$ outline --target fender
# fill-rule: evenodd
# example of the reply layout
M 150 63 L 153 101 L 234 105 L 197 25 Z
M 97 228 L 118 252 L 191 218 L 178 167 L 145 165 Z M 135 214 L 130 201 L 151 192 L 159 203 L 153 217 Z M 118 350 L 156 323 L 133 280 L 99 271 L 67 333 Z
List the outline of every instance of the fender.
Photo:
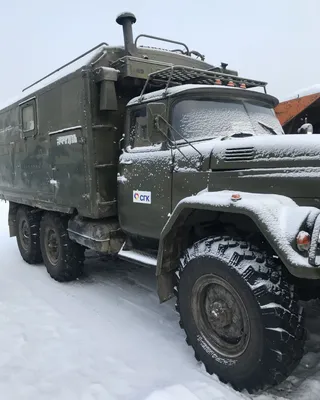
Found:
M 160 237 L 156 272 L 159 298 L 161 302 L 168 300 L 173 294 L 172 271 L 177 269 L 181 246 L 177 243 L 182 240 L 178 234 L 179 229 L 183 228 L 186 220 L 194 210 L 205 210 L 226 213 L 243 214 L 250 218 L 268 242 L 276 254 L 291 274 L 299 278 L 320 279 L 320 269 L 310 265 L 308 257 L 300 254 L 295 247 L 295 238 L 300 230 L 308 230 L 311 235 L 315 221 L 320 214 L 320 210 L 314 207 L 299 206 L 291 199 L 285 196 L 270 194 L 260 194 L 244 192 L 236 192 L 236 196 L 233 200 L 234 191 L 224 190 L 226 191 L 211 192 L 203 191 L 197 195 L 185 198 L 179 202 L 162 230 Z

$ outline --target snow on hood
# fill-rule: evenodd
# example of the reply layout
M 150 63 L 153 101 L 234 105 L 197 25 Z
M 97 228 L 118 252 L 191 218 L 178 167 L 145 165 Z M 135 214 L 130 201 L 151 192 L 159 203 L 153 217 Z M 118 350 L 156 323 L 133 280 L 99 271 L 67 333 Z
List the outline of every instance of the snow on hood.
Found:
M 232 138 L 228 140 L 217 142 L 214 147 L 214 153 L 217 158 L 223 159 L 224 155 L 224 151 L 226 148 L 230 149 L 253 148 L 255 152 L 255 159 L 260 161 L 264 159 L 269 162 L 276 160 L 288 161 L 293 160 L 304 160 L 306 161 L 312 159 L 320 160 L 320 135 L 296 135 L 273 135 L 255 136 L 244 138 Z
M 203 155 L 201 170 L 207 170 L 210 168 L 218 169 L 223 168 L 233 168 L 236 162 L 225 159 L 226 151 L 231 150 L 252 149 L 253 158 L 245 162 L 253 166 L 257 161 L 262 168 L 264 162 L 264 167 L 276 167 L 280 163 L 288 166 L 302 161 L 307 168 L 310 161 L 320 166 L 320 135 L 263 135 L 244 138 L 230 138 L 226 140 L 221 140 L 221 138 L 210 139 L 202 142 L 193 142 L 193 146 Z M 179 147 L 185 156 L 183 156 L 177 152 L 175 156 L 181 170 L 185 167 L 197 169 L 197 163 L 199 163 L 199 154 L 190 146 L 187 145 Z M 183 157 L 186 156 L 188 160 Z

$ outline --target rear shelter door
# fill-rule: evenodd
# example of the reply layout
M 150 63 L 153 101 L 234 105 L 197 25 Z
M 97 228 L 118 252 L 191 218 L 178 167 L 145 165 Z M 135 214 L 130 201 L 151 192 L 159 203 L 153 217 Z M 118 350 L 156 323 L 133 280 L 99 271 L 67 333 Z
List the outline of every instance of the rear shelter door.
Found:
M 51 166 L 51 173 L 49 182 L 54 192 L 55 203 L 59 206 L 68 209 L 77 209 L 81 214 L 87 206 L 89 195 L 88 180 L 84 155 L 84 148 L 87 129 L 86 122 L 84 118 L 85 96 L 85 87 L 84 80 L 80 73 L 78 74 L 73 74 L 62 82 L 56 85 L 50 90 L 43 94 L 40 107 L 41 115 L 40 125 L 46 133 L 47 140 L 49 141 L 49 155 Z
M 50 180 L 50 184 L 54 191 L 55 202 L 59 205 L 67 207 L 81 208 L 81 204 L 83 201 L 86 189 L 85 184 L 83 151 L 82 136 L 82 126 L 71 128 L 62 132 L 52 132 L 50 135 L 50 148 L 52 164 L 52 177 Z

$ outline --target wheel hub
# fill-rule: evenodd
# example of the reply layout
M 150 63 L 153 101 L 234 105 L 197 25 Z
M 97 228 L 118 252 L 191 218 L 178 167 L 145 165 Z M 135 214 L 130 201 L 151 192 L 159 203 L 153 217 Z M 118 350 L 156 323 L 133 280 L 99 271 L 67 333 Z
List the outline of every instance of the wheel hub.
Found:
M 240 295 L 236 291 L 231 284 L 219 276 L 211 274 L 200 277 L 195 283 L 192 293 L 192 311 L 195 322 L 201 335 L 212 349 L 222 355 L 230 357 L 236 357 L 243 353 L 247 347 L 250 335 L 250 328 L 248 315 Z
M 23 247 L 25 251 L 27 251 L 29 247 L 30 243 L 30 231 L 28 223 L 25 219 L 22 219 L 20 223 L 20 235 L 22 247 Z
M 47 232 L 45 243 L 47 256 L 52 264 L 56 264 L 58 261 L 60 252 L 59 251 L 59 244 L 58 237 L 56 233 L 53 229 L 49 229 Z
M 222 301 L 216 301 L 213 303 L 207 302 L 206 309 L 207 317 L 211 324 L 218 327 L 225 327 L 231 324 L 232 320 L 232 311 L 228 306 L 226 302 Z

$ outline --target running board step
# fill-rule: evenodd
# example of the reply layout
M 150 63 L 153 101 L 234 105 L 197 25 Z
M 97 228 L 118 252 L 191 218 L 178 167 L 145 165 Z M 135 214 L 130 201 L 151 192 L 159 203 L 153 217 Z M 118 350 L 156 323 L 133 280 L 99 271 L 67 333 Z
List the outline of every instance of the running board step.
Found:
M 124 245 L 120 251 L 119 250 L 118 257 L 120 258 L 126 261 L 127 261 L 141 265 L 146 266 L 152 267 L 156 267 L 157 263 L 157 257 L 149 253 L 138 250 L 133 249 L 127 250 L 123 250 Z

